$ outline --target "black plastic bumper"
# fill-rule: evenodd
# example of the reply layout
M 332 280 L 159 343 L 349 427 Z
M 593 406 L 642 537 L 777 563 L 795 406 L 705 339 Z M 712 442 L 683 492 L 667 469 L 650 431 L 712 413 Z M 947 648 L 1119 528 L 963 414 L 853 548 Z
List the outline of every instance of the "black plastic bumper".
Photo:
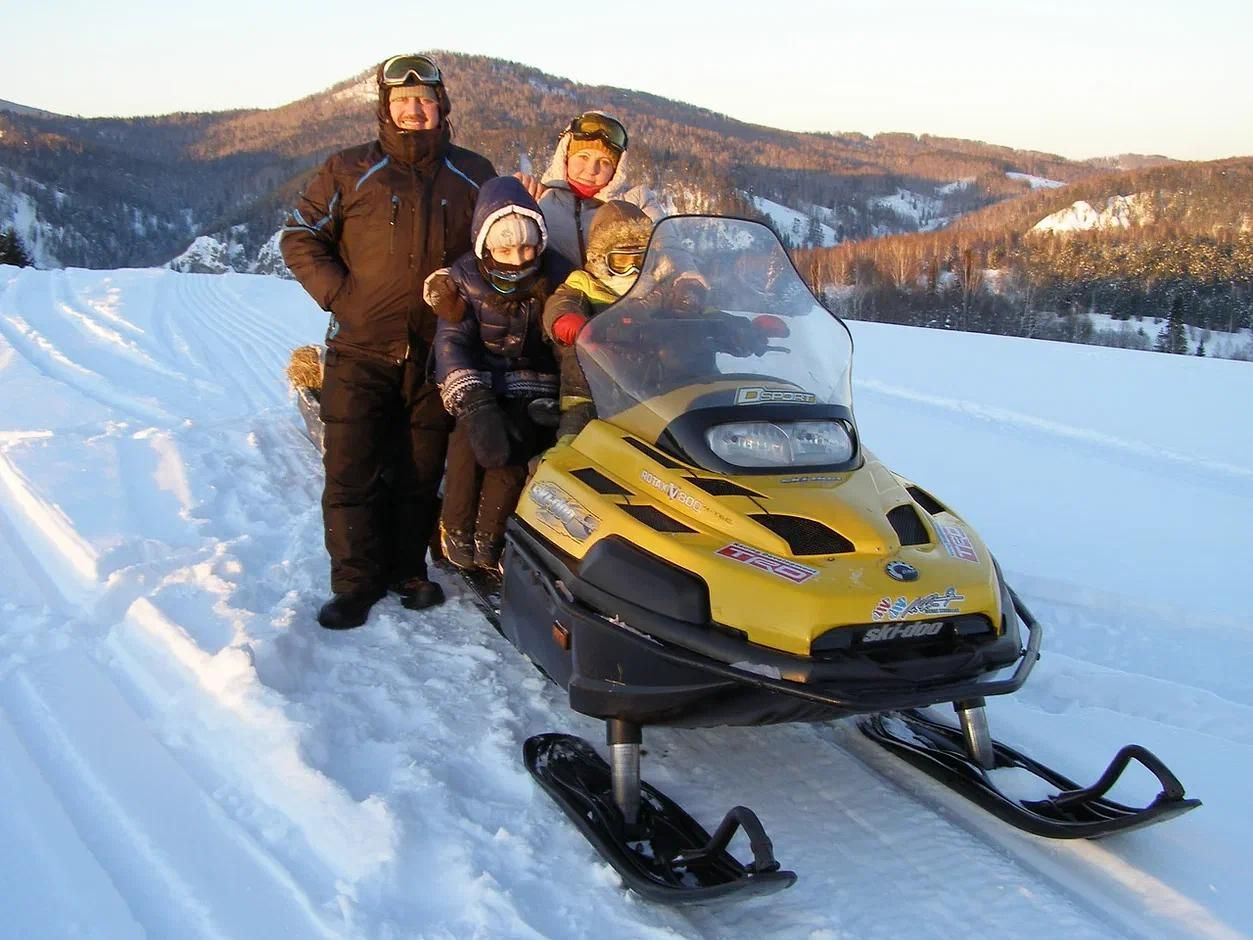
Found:
M 555 621 L 571 634 L 569 659 L 544 668 L 554 679 L 568 688 L 572 708 L 595 717 L 617 717 L 643 724 L 757 724 L 903 709 L 1011 693 L 1022 686 L 1038 659 L 1043 629 L 1016 595 L 1004 586 L 1013 614 L 1028 631 L 1026 647 L 1022 647 L 1016 620 L 1004 635 L 977 653 L 895 665 L 890 669 L 856 654 L 821 661 L 760 647 L 709 626 L 670 618 L 604 591 L 582 579 L 570 564 L 516 519 L 510 523 L 509 548 L 517 556 L 508 566 L 509 576 L 524 570 L 544 593 L 543 632 Z M 1012 667 L 1014 672 L 1004 679 L 986 678 Z

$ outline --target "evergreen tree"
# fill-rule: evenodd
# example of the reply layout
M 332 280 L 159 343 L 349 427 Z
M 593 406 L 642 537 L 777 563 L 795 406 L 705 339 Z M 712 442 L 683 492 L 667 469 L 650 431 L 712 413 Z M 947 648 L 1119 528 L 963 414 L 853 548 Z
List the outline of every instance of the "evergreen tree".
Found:
M 1187 354 L 1187 339 L 1183 316 L 1183 300 L 1181 295 L 1176 294 L 1172 302 L 1170 314 L 1168 319 L 1159 332 L 1156 347 L 1157 351 L 1175 354 Z
M 1199 344 L 1196 352 L 1196 356 L 1201 357 L 1206 357 L 1205 344 L 1203 340 Z
M 20 267 L 33 266 L 33 261 L 14 229 L 10 228 L 0 233 L 0 264 L 7 264 Z

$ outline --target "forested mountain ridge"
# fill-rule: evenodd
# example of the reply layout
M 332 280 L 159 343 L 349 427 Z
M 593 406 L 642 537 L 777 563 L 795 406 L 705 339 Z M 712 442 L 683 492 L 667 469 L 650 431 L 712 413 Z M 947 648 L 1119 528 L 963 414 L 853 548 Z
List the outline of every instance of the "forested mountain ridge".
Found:
M 1092 325 L 1083 314 L 1099 314 L 1120 322 L 1107 338 L 1110 343 L 1146 348 L 1167 345 L 1157 326 L 1143 327 L 1143 319 L 1171 319 L 1177 338 L 1185 326 L 1234 334 L 1253 326 L 1253 157 L 1146 167 L 1088 177 L 1060 189 L 1044 189 L 967 214 L 942 231 L 849 241 L 835 247 L 802 252 L 799 259 L 808 279 L 847 315 L 868 319 L 1055 338 L 1090 340 Z
M 904 134 L 802 134 L 753 125 L 680 102 L 624 89 L 583 85 L 516 63 L 476 56 L 437 52 L 452 98 L 456 140 L 489 156 L 501 172 L 545 167 L 557 135 L 573 114 L 593 106 L 622 116 L 631 133 L 632 176 L 659 189 L 676 211 L 760 212 L 766 200 L 801 212 L 809 224 L 782 233 L 795 246 L 939 227 L 967 212 L 1030 192 L 1040 179 L 1069 183 L 1102 173 L 1102 166 L 971 141 Z M 329 153 L 375 135 L 373 71 L 367 70 L 318 93 L 275 109 L 89 120 L 0 103 L 0 228 L 12 224 L 43 266 L 115 267 L 164 263 L 184 250 L 199 235 L 213 236 L 230 268 L 257 269 L 258 256 L 309 173 Z

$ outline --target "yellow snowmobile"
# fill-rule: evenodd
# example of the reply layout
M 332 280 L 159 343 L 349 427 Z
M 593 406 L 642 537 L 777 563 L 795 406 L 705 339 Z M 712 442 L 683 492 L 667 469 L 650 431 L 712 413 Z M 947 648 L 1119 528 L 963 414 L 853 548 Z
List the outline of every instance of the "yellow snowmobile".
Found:
M 585 327 L 575 347 L 598 418 L 544 455 L 508 527 L 498 624 L 504 635 L 568 693 L 572 709 L 607 722 L 608 763 L 582 738 L 544 733 L 525 742 L 528 769 L 633 889 L 654 900 L 681 902 L 772 891 L 792 884 L 796 875 L 780 868 L 760 821 L 748 808 L 735 807 L 711 835 L 668 798 L 639 779 L 642 726 L 753 725 L 862 715 L 866 734 L 1018 827 L 1051 837 L 1094 837 L 1159 821 L 1197 806 L 1159 759 L 1136 745 L 1123 749 L 1099 781 L 1086 789 L 991 738 L 984 711 L 985 697 L 1017 691 L 1039 657 L 1042 629 L 1006 583 L 989 549 L 969 524 L 936 497 L 885 467 L 862 445 L 852 409 L 850 331 L 812 296 L 770 229 L 757 222 L 681 215 L 658 223 L 634 288 Z M 1158 777 L 1162 793 L 1147 807 L 1125 807 L 1104 796 L 1127 763 L 1136 759 Z M 998 790 L 989 772 L 1006 766 L 1030 771 L 1059 791 L 1053 798 L 1023 802 Z M 740 826 L 749 837 L 754 859 L 745 865 L 726 851 Z M 695 305 L 677 289 L 695 271 L 708 287 Z M 958 720 L 949 726 L 916 709 L 951 702 Z

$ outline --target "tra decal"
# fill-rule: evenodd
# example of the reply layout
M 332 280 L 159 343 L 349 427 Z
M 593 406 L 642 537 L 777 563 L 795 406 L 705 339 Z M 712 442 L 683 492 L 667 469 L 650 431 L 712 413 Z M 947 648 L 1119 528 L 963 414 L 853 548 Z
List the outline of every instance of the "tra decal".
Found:
M 717 550 L 716 554 L 758 569 L 797 584 L 804 583 L 818 574 L 818 570 L 736 543 L 732 543 Z
M 940 632 L 945 626 L 945 622 L 925 623 L 897 624 L 871 628 L 861 638 L 863 643 L 869 643 L 903 639 L 934 636 Z
M 528 495 L 537 508 L 537 515 L 540 520 L 554 529 L 563 529 L 572 539 L 582 542 L 599 527 L 599 519 L 590 513 L 576 500 L 552 483 L 545 482 L 533 485 L 529 490 Z
M 641 479 L 647 484 L 657 489 L 663 493 L 670 499 L 679 503 L 697 512 L 701 512 L 705 507 L 701 501 L 674 484 L 661 479 L 646 469 L 641 471 Z
M 839 476 L 799 476 L 785 478 L 778 481 L 781 485 L 796 484 L 833 484 L 841 482 L 842 478 Z
M 979 556 L 967 532 L 962 527 L 954 525 L 936 525 L 937 532 L 945 549 L 950 556 L 957 559 L 974 563 L 979 563 Z
M 817 400 L 817 396 L 812 393 L 781 389 L 774 389 L 758 386 L 754 387 L 741 387 L 736 389 L 735 405 L 750 404 L 782 403 L 791 404 L 814 404 Z
M 917 614 L 940 614 L 960 612 L 960 608 L 954 605 L 958 602 L 966 600 L 964 596 L 957 593 L 954 587 L 948 587 L 944 593 L 933 592 L 910 601 L 902 596 L 894 599 L 887 597 L 882 598 L 872 611 L 872 619 L 876 621 L 887 620 L 897 620 L 902 617 Z

